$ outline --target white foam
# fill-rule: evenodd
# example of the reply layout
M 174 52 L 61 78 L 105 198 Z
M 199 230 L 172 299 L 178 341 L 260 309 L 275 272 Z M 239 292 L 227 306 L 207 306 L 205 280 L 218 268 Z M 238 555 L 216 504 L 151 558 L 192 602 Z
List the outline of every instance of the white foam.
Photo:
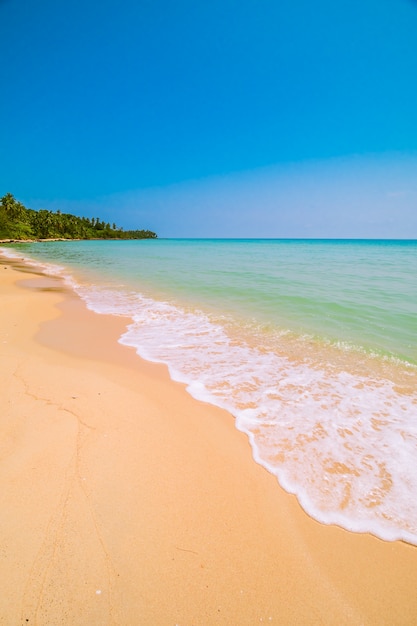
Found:
M 392 382 L 373 376 L 360 376 L 308 362 L 294 362 L 274 352 L 266 352 L 229 337 L 224 328 L 199 311 L 189 311 L 133 293 L 111 295 L 100 290 L 88 293 L 89 305 L 97 311 L 118 314 L 122 311 L 134 319 L 119 342 L 134 347 L 143 358 L 167 364 L 173 379 L 187 384 L 189 393 L 195 397 L 226 409 L 235 416 L 237 427 L 249 436 L 255 459 L 275 475 L 286 490 L 295 494 L 307 512 L 321 522 L 338 524 L 352 531 L 372 533 L 386 540 L 402 539 L 417 544 L 417 476 L 414 470 L 417 465 L 417 395 L 400 395 Z
M 132 321 L 119 342 L 134 347 L 143 358 L 166 364 L 173 379 L 186 383 L 190 395 L 226 409 L 235 416 L 237 427 L 248 435 L 255 459 L 275 475 L 286 490 L 296 495 L 304 508 L 311 516 L 324 523 L 335 523 L 355 532 L 370 532 L 386 540 L 403 539 L 417 546 L 417 392 L 401 394 L 391 381 L 373 373 L 358 375 L 313 360 L 295 361 L 274 351 L 251 346 L 235 333 L 232 339 L 223 326 L 201 311 L 188 310 L 130 292 L 80 284 L 66 274 L 62 267 L 32 262 L 48 272 L 62 275 L 85 300 L 89 308 L 99 313 L 128 316 Z M 8 250 L 6 255 L 16 258 L 22 257 Z

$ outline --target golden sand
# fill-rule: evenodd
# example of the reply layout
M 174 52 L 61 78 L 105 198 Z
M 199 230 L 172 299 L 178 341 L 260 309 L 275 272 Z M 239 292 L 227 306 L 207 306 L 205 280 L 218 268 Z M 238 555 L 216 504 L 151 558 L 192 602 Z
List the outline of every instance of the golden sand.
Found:
M 371 624 L 404 625 L 417 623 L 417 548 L 401 542 L 390 543 L 317 523 L 304 513 L 294 497 L 282 491 L 275 478 L 254 462 L 246 436 L 236 430 L 230 414 L 190 398 L 182 385 L 171 382 L 165 368 L 139 359 L 133 350 L 116 343 L 128 320 L 90 313 L 73 293 L 64 289 L 59 279 L 29 273 L 5 260 L 0 265 L 0 581 L 0 625 L 77 626 L 189 626 L 273 624 Z

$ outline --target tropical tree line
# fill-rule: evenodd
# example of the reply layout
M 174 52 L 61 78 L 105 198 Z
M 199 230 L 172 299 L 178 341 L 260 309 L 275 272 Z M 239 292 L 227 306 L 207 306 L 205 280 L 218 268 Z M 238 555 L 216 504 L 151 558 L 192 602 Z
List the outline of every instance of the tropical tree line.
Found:
M 63 213 L 59 210 L 53 211 L 42 209 L 37 211 L 25 207 L 21 202 L 17 201 L 11 193 L 7 193 L 0 200 L 0 239 L 24 240 L 37 239 L 143 239 L 156 238 L 157 236 L 154 232 L 147 230 L 125 230 L 98 218 L 79 217 L 68 213 Z

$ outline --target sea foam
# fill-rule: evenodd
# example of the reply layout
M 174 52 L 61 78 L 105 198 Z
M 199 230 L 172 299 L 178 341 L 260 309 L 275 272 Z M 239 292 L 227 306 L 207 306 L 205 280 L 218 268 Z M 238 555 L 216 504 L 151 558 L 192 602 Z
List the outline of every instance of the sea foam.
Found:
M 61 275 L 94 312 L 126 317 L 127 330 L 120 339 L 121 344 L 132 346 L 145 359 L 166 364 L 173 379 L 185 384 L 191 395 L 225 409 L 235 417 L 237 428 L 248 435 L 255 460 L 275 475 L 283 488 L 296 495 L 306 512 L 322 523 L 339 525 L 351 531 L 372 533 L 385 540 L 401 539 L 417 545 L 417 395 L 414 384 L 401 386 L 370 361 L 369 370 L 350 368 L 346 350 L 342 363 L 323 357 L 323 345 L 319 350 L 310 337 L 300 337 L 298 343 L 306 348 L 294 354 L 288 348 L 286 332 L 278 333 L 275 343 L 264 338 L 262 329 L 257 329 L 250 341 L 245 330 L 232 320 L 200 310 L 145 296 L 134 289 L 118 288 L 79 282 L 62 266 L 30 261 L 48 273 Z M 330 346 L 324 346 L 324 353 L 330 355 Z
M 166 302 L 160 302 L 133 292 L 124 294 L 89 288 L 77 290 L 95 312 L 125 315 L 133 319 L 119 342 L 132 347 L 145 359 L 166 364 L 173 379 L 183 383 L 194 397 L 228 410 L 236 419 L 236 427 L 248 435 L 255 460 L 275 475 L 283 488 L 296 495 L 306 512 L 322 523 L 338 524 L 351 531 L 372 533 L 386 540 L 400 539 L 417 544 L 417 476 L 414 470 L 417 465 L 417 394 L 400 392 L 394 383 L 371 372 L 366 376 L 341 370 L 311 357 L 302 361 L 291 359 L 275 352 L 260 349 L 239 338 L 237 332 L 231 337 L 225 328 L 202 311 L 185 309 Z

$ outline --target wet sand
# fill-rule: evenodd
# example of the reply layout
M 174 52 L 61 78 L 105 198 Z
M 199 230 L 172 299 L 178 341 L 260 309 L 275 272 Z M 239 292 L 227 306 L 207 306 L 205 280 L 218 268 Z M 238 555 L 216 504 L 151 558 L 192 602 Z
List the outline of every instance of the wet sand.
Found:
M 128 320 L 94 314 L 58 279 L 40 275 L 4 258 L 0 264 L 0 581 L 0 624 L 5 625 L 190 626 L 272 624 L 376 624 L 417 624 L 417 548 L 402 542 L 390 543 L 315 522 L 304 513 L 294 497 L 282 491 L 275 478 L 254 462 L 246 436 L 236 430 L 231 415 L 191 398 L 182 385 L 170 381 L 166 368 L 140 360 L 133 350 L 116 343 Z

